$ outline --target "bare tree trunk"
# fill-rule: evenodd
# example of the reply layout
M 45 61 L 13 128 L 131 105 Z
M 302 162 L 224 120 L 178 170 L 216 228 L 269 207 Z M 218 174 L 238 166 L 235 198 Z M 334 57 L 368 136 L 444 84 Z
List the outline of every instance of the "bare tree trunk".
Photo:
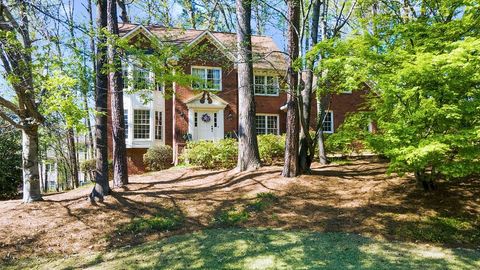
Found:
M 289 62 L 287 78 L 288 87 L 289 87 L 287 95 L 287 120 L 286 137 L 285 158 L 285 162 L 282 174 L 285 177 L 294 177 L 298 175 L 299 171 L 298 161 L 299 135 L 299 124 L 297 100 L 298 80 L 298 73 L 293 69 L 294 61 L 299 57 L 299 37 L 300 15 L 300 0 L 289 0 L 287 3 L 287 8 L 289 25 L 288 30 L 288 46 Z
M 47 193 L 48 191 L 48 172 L 46 168 L 46 167 L 45 165 L 44 181 L 44 193 Z M 51 170 L 51 165 L 50 168 Z
M 125 0 L 117 0 L 118 6 L 121 10 L 121 14 L 120 17 L 123 23 L 128 23 L 130 22 L 128 17 L 127 10 L 125 2 Z
M 107 27 L 107 0 L 98 0 L 97 5 L 97 23 L 98 27 L 97 32 L 99 42 L 97 46 L 96 61 L 96 83 L 95 87 L 96 93 L 95 102 L 97 115 L 96 113 L 96 163 L 95 184 L 90 196 L 91 200 L 97 198 L 102 201 L 104 197 L 109 194 L 108 171 L 107 118 L 107 105 L 108 83 L 108 78 L 104 69 L 107 62 L 107 48 L 106 35 L 101 31 Z
M 319 158 L 319 162 L 324 165 L 328 163 L 325 150 L 323 127 L 323 122 L 325 115 L 325 113 L 322 102 L 322 95 L 317 94 L 317 116 L 319 120 L 320 118 L 319 125 L 318 136 Z M 321 40 L 323 41 L 327 39 L 327 20 L 328 4 L 328 0 L 324 0 L 322 8 L 321 23 Z
M 128 184 L 127 153 L 126 154 L 125 131 L 124 112 L 123 99 L 123 80 L 121 70 L 121 61 L 117 51 L 116 40 L 110 40 L 108 50 L 109 65 L 114 69 L 110 70 L 109 77 L 111 96 L 112 133 L 113 143 L 113 155 L 114 177 L 113 181 L 116 188 Z M 118 26 L 115 0 L 108 0 L 108 29 L 112 36 L 118 36 Z
M 22 129 L 22 163 L 24 184 L 23 187 L 23 202 L 28 203 L 34 201 L 42 200 L 40 185 L 39 173 L 38 150 L 38 143 L 39 139 L 38 134 L 38 125 L 34 124 L 26 126 Z
M 89 14 L 89 23 L 90 31 L 93 33 L 89 35 L 90 42 L 91 58 L 93 70 L 93 75 L 96 71 L 95 48 L 95 40 L 93 34 L 94 28 L 93 19 L 93 15 L 92 0 L 88 0 L 88 3 L 87 10 Z M 93 131 L 89 115 L 88 115 L 87 119 L 87 123 L 89 142 L 90 158 L 92 159 L 96 157 L 94 141 L 93 136 Z M 88 97 L 83 97 L 86 98 L 84 107 L 88 112 Z M 96 99 L 96 92 L 94 91 L 93 90 L 94 94 L 94 95 Z
M 236 0 L 237 20 L 237 37 L 238 59 L 238 85 L 239 113 L 238 130 L 239 146 L 237 167 L 238 171 L 255 170 L 260 167 L 260 161 L 255 123 L 255 105 L 253 89 L 253 81 L 252 46 L 251 41 L 251 0 Z
M 306 133 L 309 132 L 310 123 L 311 107 L 311 103 L 313 88 L 313 71 L 315 60 L 313 59 L 307 59 L 306 67 L 306 71 L 305 86 L 301 93 L 302 97 L 303 104 L 302 108 L 303 112 L 304 123 L 306 123 L 306 128 L 302 124 L 302 129 L 300 135 L 300 148 L 299 159 L 300 171 L 305 172 L 310 170 L 310 166 L 315 154 L 314 151 L 308 151 L 315 148 L 310 145 L 314 142 L 306 137 Z M 314 0 L 311 23 L 311 34 L 310 32 L 312 46 L 315 46 L 318 40 L 318 28 L 320 9 L 320 0 Z M 308 46 L 306 46 L 306 50 L 309 50 Z
M 67 139 L 69 147 L 68 146 L 69 152 L 69 161 L 71 165 L 70 166 L 72 177 L 72 188 L 77 188 L 79 185 L 79 178 L 78 171 L 79 173 L 78 162 L 76 152 L 75 137 L 74 133 L 73 128 L 68 128 L 67 133 Z
M 323 125 L 323 121 L 325 116 L 325 112 L 323 108 L 321 98 L 317 98 L 317 105 L 319 124 L 320 122 L 319 128 L 318 135 L 319 163 L 323 165 L 327 164 L 328 162 L 326 156 L 324 141 Z

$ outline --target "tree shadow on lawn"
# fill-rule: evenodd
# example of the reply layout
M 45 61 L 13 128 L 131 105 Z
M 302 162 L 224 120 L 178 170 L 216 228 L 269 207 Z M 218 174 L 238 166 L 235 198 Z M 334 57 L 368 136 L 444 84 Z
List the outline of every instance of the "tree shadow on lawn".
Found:
M 320 233 L 301 231 L 288 231 L 264 229 L 211 229 L 186 235 L 173 236 L 158 242 L 145 244 L 140 246 L 120 249 L 94 258 L 95 263 L 87 262 L 80 265 L 94 266 L 99 269 L 114 269 L 118 268 L 139 269 L 422 269 L 444 269 L 448 268 L 463 269 L 474 269 L 480 267 L 480 252 L 465 250 L 454 250 L 428 246 L 396 242 L 389 243 L 353 234 L 343 233 Z
M 239 188 L 249 188 L 253 185 L 261 186 L 265 189 L 278 195 L 279 201 L 264 211 L 250 213 L 246 223 L 237 224 L 233 227 L 261 227 L 291 229 L 304 229 L 328 232 L 349 232 L 380 237 L 392 240 L 417 241 L 452 246 L 458 246 L 478 248 L 480 240 L 478 217 L 479 205 L 474 203 L 480 192 L 474 188 L 480 186 L 478 182 L 465 183 L 457 182 L 441 183 L 438 190 L 432 193 L 425 193 L 416 187 L 412 180 L 404 179 L 399 182 L 387 183 L 393 176 L 385 176 L 385 166 L 363 166 L 357 170 L 344 171 L 340 168 L 336 171 L 329 169 L 326 174 L 323 167 L 318 168 L 309 176 L 305 176 L 309 181 L 299 179 L 281 188 L 269 188 L 269 182 L 264 179 L 265 174 L 280 173 L 280 168 L 231 176 L 215 184 L 207 186 L 156 190 L 126 191 L 119 193 L 117 200 L 127 209 L 139 202 L 133 201 L 129 203 L 127 197 L 140 194 L 157 200 L 168 199 L 173 207 L 187 217 L 185 225 L 178 231 L 170 234 L 178 234 L 211 227 L 214 219 L 218 214 L 233 208 L 242 209 L 255 198 L 242 196 Z M 347 191 L 339 187 L 331 187 L 337 184 L 343 184 L 352 189 L 346 198 L 337 193 Z M 376 189 L 374 193 L 366 195 L 361 192 L 364 184 Z M 200 207 L 202 212 L 194 217 L 188 212 L 191 207 Z M 338 178 L 345 179 L 346 175 L 349 182 L 338 182 Z M 138 243 L 142 242 L 141 237 L 136 237 Z M 319 176 L 326 176 L 319 182 Z M 276 181 L 286 181 L 280 178 Z

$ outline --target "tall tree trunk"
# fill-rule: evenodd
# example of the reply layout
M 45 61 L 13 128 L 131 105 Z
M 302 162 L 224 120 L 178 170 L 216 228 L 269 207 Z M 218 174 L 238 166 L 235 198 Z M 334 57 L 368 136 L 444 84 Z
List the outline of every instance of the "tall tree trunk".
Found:
M 69 152 L 69 156 L 70 168 L 72 176 L 72 188 L 77 188 L 79 185 L 79 174 L 78 162 L 76 153 L 75 136 L 73 129 L 74 128 L 68 128 L 67 133 L 67 139 L 69 147 L 68 146 Z
M 48 191 L 48 173 L 46 165 L 45 166 L 44 181 L 44 193 L 47 193 Z M 52 164 L 51 166 L 50 164 L 50 170 L 51 168 Z
M 297 100 L 298 84 L 298 73 L 293 69 L 294 61 L 299 57 L 299 37 L 300 15 L 300 0 L 289 0 L 287 4 L 287 9 L 289 25 L 288 30 L 288 46 L 289 62 L 287 78 L 288 87 L 287 100 L 287 118 L 286 137 L 285 158 L 285 162 L 282 173 L 283 177 L 294 177 L 298 175 L 299 171 L 298 161 L 299 133 L 299 124 Z
M 123 23 L 128 23 L 130 22 L 128 17 L 127 10 L 125 2 L 125 0 L 117 0 L 118 5 L 121 10 L 121 13 L 120 17 Z
M 252 55 L 251 32 L 251 0 L 236 0 L 237 24 L 237 38 L 238 60 L 238 98 L 239 102 L 238 106 L 239 110 L 238 132 L 239 146 L 237 168 L 239 171 L 254 170 L 260 168 L 260 161 L 255 123 L 255 105 L 253 89 L 253 72 Z
M 301 109 L 303 110 L 303 121 L 307 125 L 302 127 L 300 135 L 300 146 L 299 161 L 300 171 L 305 172 L 310 170 L 310 166 L 315 154 L 314 151 L 311 151 L 313 141 L 308 138 L 306 133 L 309 132 L 311 109 L 311 104 L 313 88 L 313 71 L 315 60 L 313 59 L 307 59 L 306 66 L 305 86 L 301 93 L 302 97 L 303 105 Z M 315 46 L 318 40 L 318 29 L 320 10 L 320 0 L 314 0 L 313 7 L 310 32 L 311 41 L 311 45 Z M 306 46 L 305 50 L 309 50 L 308 46 Z
M 325 110 L 323 109 L 322 102 L 321 98 L 317 98 L 317 106 L 319 123 L 318 140 L 318 144 L 319 154 L 318 152 L 319 158 L 319 163 L 323 165 L 327 164 L 327 160 L 326 155 L 324 142 L 323 121 L 325 117 Z
M 96 95 L 95 99 L 96 111 L 96 137 L 96 161 L 95 184 L 90 196 L 91 200 L 97 198 L 102 201 L 104 197 L 109 194 L 108 171 L 108 163 L 107 120 L 107 106 L 108 84 L 108 77 L 104 69 L 107 62 L 107 48 L 106 35 L 102 32 L 107 26 L 107 0 L 98 0 L 97 5 L 97 30 L 98 40 L 96 58 L 96 80 L 95 87 Z
M 28 203 L 34 201 L 42 200 L 40 184 L 39 173 L 38 150 L 38 144 L 39 138 L 38 129 L 38 125 L 34 124 L 30 125 L 30 124 L 22 129 L 22 158 L 23 178 L 24 182 L 23 189 L 23 202 Z
M 93 32 L 94 32 L 93 13 L 92 0 L 88 0 L 87 10 L 89 15 L 89 30 L 92 32 L 89 36 L 89 42 L 91 53 L 90 52 L 91 57 L 92 67 L 93 68 L 92 77 L 95 77 L 96 67 L 95 51 L 96 47 L 95 44 L 95 40 Z M 94 132 L 91 123 L 89 114 L 87 118 L 87 124 L 89 141 L 90 159 L 96 158 L 94 138 L 93 134 Z M 84 107 L 88 112 L 88 96 L 85 103 Z M 94 92 L 94 97 L 96 100 L 96 91 L 92 91 Z M 92 86 L 92 84 L 89 85 Z
M 318 127 L 319 128 L 318 133 L 319 163 L 324 165 L 327 164 L 327 158 L 326 156 L 324 140 L 323 125 L 325 114 L 325 110 L 323 106 L 323 98 L 321 94 L 317 94 L 317 115 L 318 119 L 320 119 Z M 321 40 L 324 41 L 327 39 L 327 20 L 328 4 L 328 0 L 324 0 L 322 7 L 321 24 Z
M 116 44 L 116 40 L 112 39 L 109 43 L 108 52 L 109 64 L 112 69 L 109 74 L 109 78 L 111 94 L 112 135 L 113 141 L 113 155 L 114 177 L 113 181 L 116 188 L 128 184 L 127 155 L 126 151 L 125 134 L 124 109 L 123 102 L 123 80 L 121 70 L 121 60 L 119 56 Z M 118 26 L 115 0 L 108 0 L 108 29 L 111 35 L 114 37 L 118 36 Z

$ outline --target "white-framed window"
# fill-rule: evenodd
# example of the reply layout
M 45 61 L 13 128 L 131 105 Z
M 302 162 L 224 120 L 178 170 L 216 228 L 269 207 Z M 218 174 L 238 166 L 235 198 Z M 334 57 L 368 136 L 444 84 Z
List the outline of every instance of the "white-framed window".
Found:
M 134 116 L 133 114 L 134 122 L 134 134 L 133 138 L 136 139 L 150 139 L 150 110 L 134 110 Z
M 192 87 L 193 89 L 216 90 L 220 91 L 222 87 L 222 72 L 221 68 L 211 67 L 191 67 L 191 75 L 198 78 L 192 82 Z
M 334 130 L 333 111 L 325 111 L 325 115 L 323 121 L 323 132 L 328 133 L 333 133 L 334 131 Z
M 152 89 L 153 85 L 153 79 L 150 70 L 144 67 L 137 65 L 133 65 L 132 68 L 132 77 L 131 75 L 132 80 L 131 85 L 132 83 L 132 88 L 135 90 L 147 90 Z
M 255 118 L 256 122 L 256 130 L 258 135 L 263 134 L 279 134 L 279 116 L 277 115 L 269 115 L 257 114 Z
M 129 132 L 128 126 L 129 128 L 128 123 L 128 110 L 124 110 L 124 115 L 125 131 L 125 139 L 128 139 L 128 130 Z
M 163 136 L 163 127 L 162 120 L 163 122 L 162 116 L 162 112 L 156 111 L 155 114 L 155 139 L 158 140 L 162 140 Z
M 254 75 L 254 91 L 255 95 L 276 96 L 280 95 L 279 94 L 279 90 L 278 77 L 274 76 L 258 75 Z

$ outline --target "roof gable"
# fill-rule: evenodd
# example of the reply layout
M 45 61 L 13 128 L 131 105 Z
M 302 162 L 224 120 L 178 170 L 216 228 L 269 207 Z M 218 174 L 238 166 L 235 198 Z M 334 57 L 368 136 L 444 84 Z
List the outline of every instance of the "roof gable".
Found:
M 215 32 L 204 30 L 169 28 L 157 26 L 146 26 L 130 24 L 119 24 L 120 36 L 127 37 L 135 36 L 135 33 L 142 32 L 148 37 L 154 36 L 161 42 L 167 42 L 180 45 L 194 46 L 204 40 L 207 40 L 215 46 L 229 59 L 235 62 L 236 42 L 236 33 Z M 283 72 L 287 70 L 287 64 L 285 55 L 276 45 L 271 37 L 252 35 L 252 46 L 254 61 L 253 65 L 254 69 L 273 70 Z

